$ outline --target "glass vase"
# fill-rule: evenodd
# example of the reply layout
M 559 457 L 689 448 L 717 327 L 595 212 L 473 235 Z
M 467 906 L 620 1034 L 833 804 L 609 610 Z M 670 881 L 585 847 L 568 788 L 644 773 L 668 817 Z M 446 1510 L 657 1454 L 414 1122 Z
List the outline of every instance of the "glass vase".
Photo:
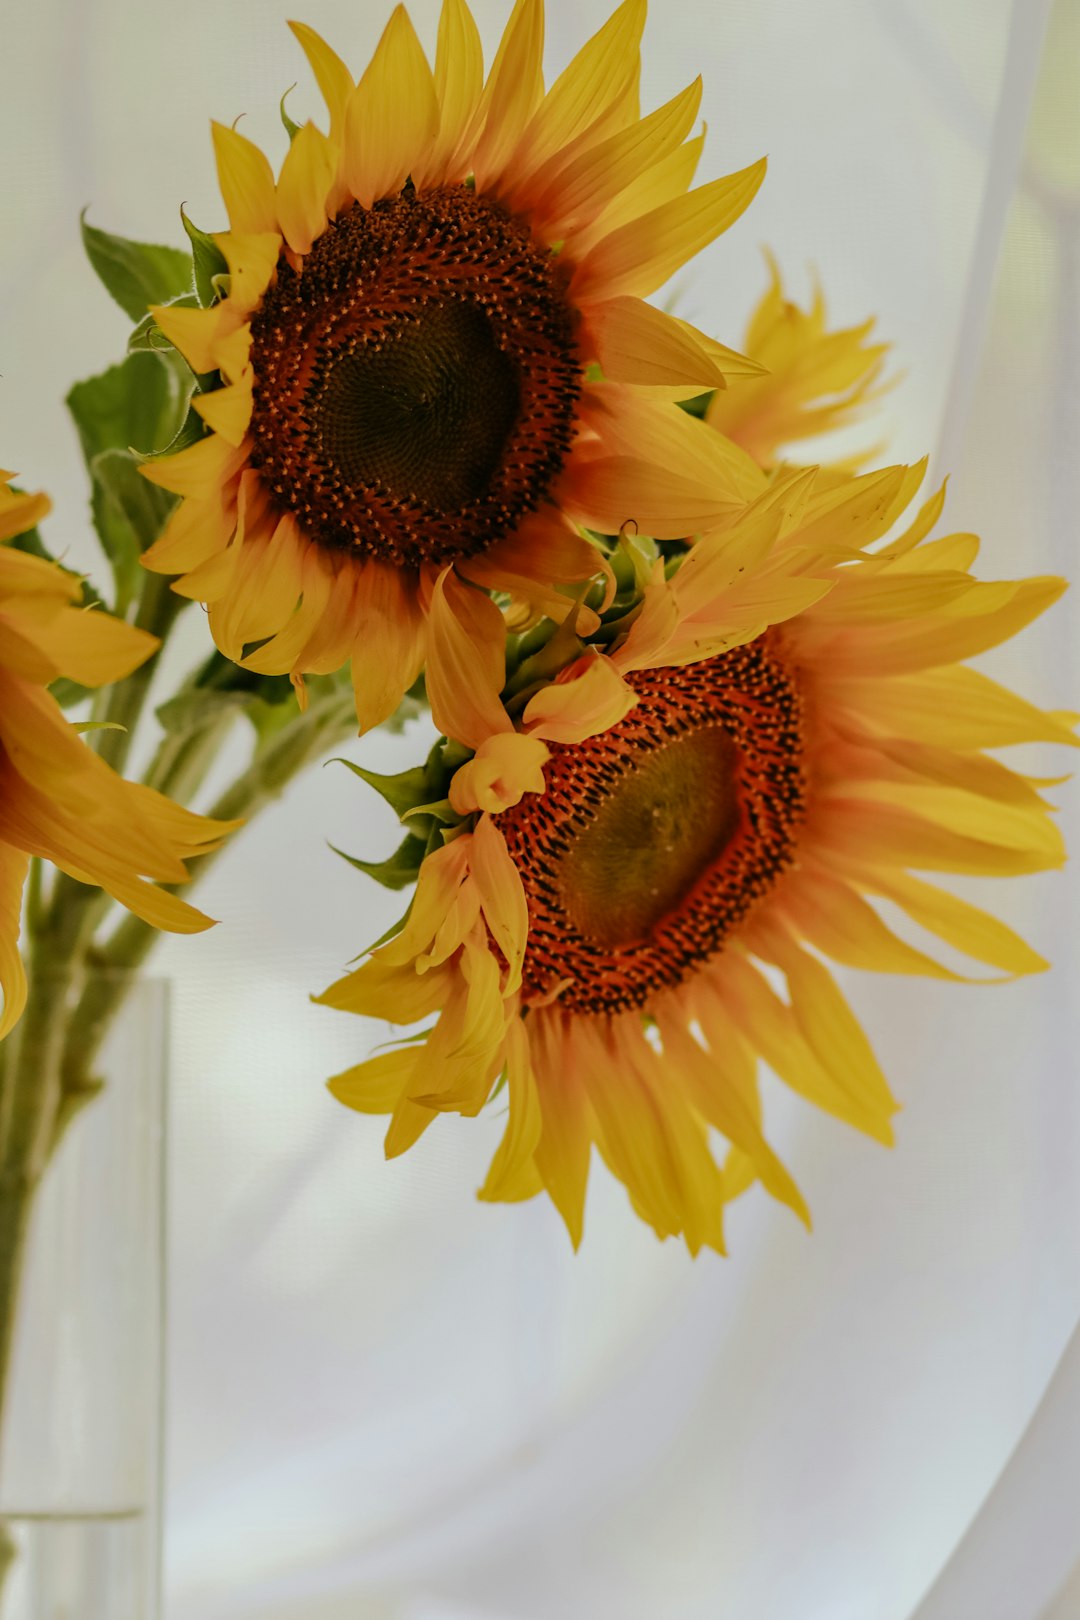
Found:
M 0 1620 L 159 1620 L 160 1602 L 164 1259 L 164 1136 L 168 985 L 163 980 L 141 979 L 127 986 L 94 1070 L 104 1087 L 67 1125 L 42 1180 L 32 1208 L 20 1289 L 7 1406 L 0 1446 L 0 1513 L 13 1554 L 0 1593 Z

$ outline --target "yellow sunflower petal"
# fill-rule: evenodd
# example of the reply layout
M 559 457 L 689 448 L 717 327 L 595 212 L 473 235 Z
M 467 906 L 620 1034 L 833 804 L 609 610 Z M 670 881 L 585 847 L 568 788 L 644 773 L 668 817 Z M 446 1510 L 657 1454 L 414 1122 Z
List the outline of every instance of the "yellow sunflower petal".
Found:
M 273 172 L 265 155 L 253 142 L 229 127 L 213 121 L 212 132 L 220 187 L 232 230 L 241 233 L 272 233 L 278 230 Z
M 172 305 L 162 306 L 150 305 L 149 312 L 168 341 L 176 347 L 197 373 L 208 373 L 217 369 L 216 346 L 225 335 L 236 329 L 240 317 L 226 302 L 205 310 Z
M 737 220 L 753 200 L 765 176 L 766 163 L 763 158 L 746 169 L 703 186 L 688 194 L 661 205 L 646 215 L 614 231 L 590 251 L 575 274 L 571 290 L 578 298 L 612 297 L 626 293 L 647 296 Z
M 653 113 L 588 148 L 568 162 L 551 162 L 552 174 L 541 173 L 535 177 L 535 212 L 553 236 L 566 240 L 566 251 L 576 259 L 599 214 L 618 199 L 643 174 L 678 150 L 697 116 L 702 87 L 700 78 Z
M 0 544 L 33 528 L 51 511 L 52 503 L 45 493 L 12 492 L 7 486 L 16 475 L 0 471 Z
M 278 231 L 242 232 L 235 230 L 218 234 L 214 237 L 228 264 L 230 277 L 229 308 L 236 314 L 247 315 L 258 306 L 277 268 L 281 247 L 281 236 Z M 220 330 L 214 345 L 228 335 L 227 331 Z
M 543 94 L 542 61 L 544 34 L 543 0 L 516 0 L 474 116 L 473 169 L 477 188 L 482 189 L 500 172 Z
M 470 855 L 471 872 L 478 891 L 485 921 L 507 964 L 508 974 L 502 993 L 509 994 L 519 989 L 528 933 L 528 910 L 520 876 L 496 822 L 490 815 L 482 815 L 475 829 Z
M 663 204 L 686 195 L 695 177 L 704 147 L 704 134 L 687 141 L 673 152 L 650 167 L 609 204 L 591 224 L 574 231 L 575 258 L 581 259 L 597 245 L 618 230 L 646 218 Z
M 893 871 L 885 874 L 879 870 L 863 879 L 865 886 L 901 907 L 916 923 L 968 956 L 1013 975 L 1024 975 L 1044 971 L 1049 965 L 1022 938 L 998 918 L 948 892 L 905 873 Z
M 192 402 L 194 408 L 209 428 L 229 445 L 239 447 L 243 441 L 250 425 L 253 407 L 253 389 L 250 381 L 242 381 L 195 397 Z
M 416 159 L 421 158 L 438 133 L 439 113 L 432 73 L 404 6 L 396 6 L 370 64 L 350 98 L 346 110 L 344 142 L 346 180 L 358 202 L 367 209 L 376 201 L 400 189 Z
M 417 1049 L 413 1044 L 381 1053 L 331 1078 L 326 1085 L 336 1099 L 356 1111 L 375 1115 L 392 1113 L 406 1091 L 417 1061 Z
M 763 1185 L 810 1227 L 809 1211 L 793 1179 L 765 1139 L 756 1107 L 755 1061 L 718 998 L 709 1003 L 709 1052 L 704 1051 L 689 1031 L 683 1008 L 663 1002 L 656 1009 L 663 1048 L 689 1084 L 693 1101 L 704 1117 L 747 1155 Z
M 624 0 L 599 31 L 578 52 L 547 93 L 532 120 L 515 155 L 515 166 L 534 170 L 585 131 L 610 104 L 623 96 L 628 82 L 636 82 L 640 42 L 646 15 L 646 0 Z
M 572 1040 L 558 1013 L 541 1012 L 530 1015 L 526 1025 L 542 1116 L 541 1136 L 533 1155 L 547 1191 L 567 1227 L 574 1248 L 579 1248 L 583 1234 L 584 1208 L 592 1141 L 587 1102 Z
M 794 1011 L 778 997 L 760 973 L 736 950 L 724 953 L 721 984 L 725 1003 L 734 1021 L 761 1054 L 767 1064 L 794 1091 L 818 1107 L 885 1144 L 891 1146 L 894 1136 L 885 1114 L 851 1092 L 822 1062 L 819 1052 L 810 1045 Z
M 477 1197 L 487 1201 L 510 1201 L 533 1195 L 538 1189 L 533 1156 L 541 1135 L 542 1119 L 538 1088 L 532 1068 L 528 1039 L 520 1019 L 514 1018 L 507 1028 L 506 1060 L 509 1119 L 505 1133 Z
M 345 64 L 317 33 L 306 24 L 290 20 L 288 25 L 304 51 L 329 112 L 331 137 L 339 143 L 343 136 L 347 103 L 354 87 L 353 78 Z
M 479 32 L 465 0 L 443 0 L 439 23 L 434 74 L 435 90 L 440 112 L 439 130 L 428 155 L 420 164 L 418 183 L 427 175 L 445 173 L 447 179 L 455 179 L 454 159 L 462 138 L 472 119 L 483 88 L 483 56 Z

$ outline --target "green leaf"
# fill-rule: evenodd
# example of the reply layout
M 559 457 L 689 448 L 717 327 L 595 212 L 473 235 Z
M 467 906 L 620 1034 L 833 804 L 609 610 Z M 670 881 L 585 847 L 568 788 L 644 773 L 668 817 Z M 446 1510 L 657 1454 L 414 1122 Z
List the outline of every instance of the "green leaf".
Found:
M 130 447 L 149 448 L 172 442 L 187 412 L 190 383 L 166 357 L 138 350 L 104 373 L 74 385 L 66 401 L 76 428 L 92 482 L 91 507 L 94 525 L 113 572 L 115 587 L 114 609 L 123 615 L 142 578 L 139 557 L 159 537 L 176 498 L 146 482 L 137 472 L 138 454 Z
M 167 246 L 138 243 L 87 225 L 84 212 L 81 221 L 83 243 L 92 267 L 112 297 L 132 320 L 140 321 L 150 305 L 167 303 L 191 289 L 192 269 L 190 257 L 181 250 Z
M 189 405 L 178 369 L 161 355 L 140 350 L 129 354 L 121 363 L 72 387 L 65 401 L 77 429 L 87 465 L 101 452 L 108 449 L 136 450 L 142 453 L 153 453 L 169 443 L 183 422 Z
M 192 245 L 194 283 L 198 304 L 205 309 L 216 301 L 214 278 L 228 272 L 228 266 L 225 257 L 213 236 L 201 230 L 190 221 L 181 206 L 181 221 Z
M 328 846 L 351 865 L 391 890 L 401 890 L 415 883 L 427 848 L 427 841 L 409 834 L 391 857 L 381 862 L 368 862 L 348 855 L 333 845 Z
M 137 460 L 126 450 L 108 449 L 95 456 L 90 465 L 93 487 L 91 506 L 95 527 L 109 558 L 116 587 L 115 611 L 122 616 L 138 592 L 142 581 L 141 554 L 159 537 L 176 502 L 176 498 L 140 477 Z
M 257 700 L 251 691 L 196 688 L 178 694 L 157 708 L 156 716 L 165 731 L 172 735 L 181 736 L 206 728 L 230 711 L 239 713 L 252 705 Z
M 393 776 L 382 775 L 370 771 L 344 758 L 339 758 L 331 762 L 341 763 L 379 793 L 401 818 L 423 802 L 431 789 L 426 766 L 417 766 Z

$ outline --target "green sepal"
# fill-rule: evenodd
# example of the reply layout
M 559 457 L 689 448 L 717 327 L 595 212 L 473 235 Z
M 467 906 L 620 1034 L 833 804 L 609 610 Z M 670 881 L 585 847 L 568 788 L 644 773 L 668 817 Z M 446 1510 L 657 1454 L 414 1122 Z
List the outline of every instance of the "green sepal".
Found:
M 425 796 L 431 791 L 427 766 L 417 766 L 392 776 L 375 773 L 347 759 L 340 757 L 331 762 L 344 764 L 350 771 L 378 792 L 401 819 L 423 803 Z
M 225 257 L 214 238 L 193 224 L 181 206 L 180 213 L 182 224 L 191 243 L 195 292 L 199 307 L 207 308 L 216 301 L 214 278 L 228 272 L 228 266 Z
M 165 304 L 192 289 L 192 267 L 190 257 L 181 250 L 169 246 L 139 243 L 87 225 L 84 210 L 80 218 L 83 245 L 93 268 L 106 289 L 131 320 L 140 321 L 151 304 Z
M 676 402 L 685 413 L 697 419 L 704 419 L 713 398 L 716 390 L 709 390 L 685 400 L 680 400 Z
M 299 133 L 301 127 L 288 115 L 285 104 L 287 97 L 296 87 L 295 82 L 283 93 L 279 105 L 280 118 L 291 143 Z
M 401 818 L 404 823 L 420 816 L 445 825 L 451 825 L 463 819 L 454 808 L 449 798 L 444 798 L 433 802 L 418 805 L 406 811 Z
M 428 845 L 428 840 L 410 833 L 391 857 L 381 862 L 368 862 L 347 854 L 333 845 L 329 846 L 335 853 L 354 867 L 387 888 L 396 891 L 405 888 L 416 882 Z

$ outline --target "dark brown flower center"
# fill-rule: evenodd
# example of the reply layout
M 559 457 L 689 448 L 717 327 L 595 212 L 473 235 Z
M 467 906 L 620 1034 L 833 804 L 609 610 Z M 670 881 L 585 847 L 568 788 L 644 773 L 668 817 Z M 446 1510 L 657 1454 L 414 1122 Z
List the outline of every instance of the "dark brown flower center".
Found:
M 477 555 L 510 532 L 550 491 L 572 441 L 581 370 L 574 339 L 574 317 L 556 259 L 494 201 L 456 185 L 417 195 L 411 188 L 367 210 L 357 204 L 326 227 L 297 272 L 284 260 L 251 323 L 254 395 L 252 460 L 282 508 L 292 510 L 309 537 L 332 549 L 346 548 L 408 567 Z
M 527 996 L 543 997 L 564 982 L 559 1004 L 578 1013 L 612 1013 L 644 1005 L 653 993 L 681 982 L 718 951 L 791 863 L 805 805 L 801 703 L 792 673 L 785 666 L 777 638 L 772 635 L 694 666 L 634 673 L 629 678 L 640 699 L 628 716 L 610 731 L 574 746 L 552 746 L 544 794 L 529 795 L 498 819 L 524 884 L 529 910 L 529 940 L 524 972 Z

